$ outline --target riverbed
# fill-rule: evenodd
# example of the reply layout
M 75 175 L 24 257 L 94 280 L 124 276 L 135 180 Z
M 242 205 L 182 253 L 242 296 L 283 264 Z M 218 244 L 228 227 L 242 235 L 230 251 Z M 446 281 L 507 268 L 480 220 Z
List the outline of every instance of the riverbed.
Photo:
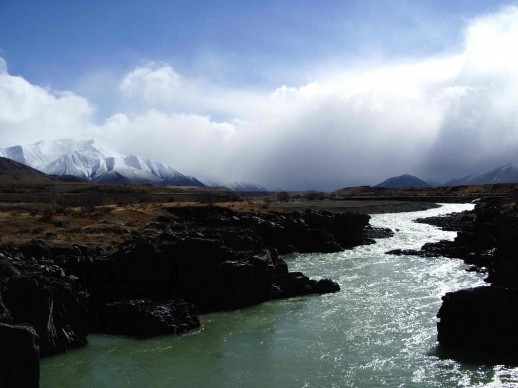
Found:
M 418 212 L 372 215 L 372 226 L 388 227 L 396 232 L 393 238 L 378 240 L 376 244 L 332 254 L 289 255 L 285 257 L 291 271 L 299 270 L 311 277 L 327 277 L 339 281 L 341 292 L 319 296 L 309 296 L 270 302 L 237 311 L 202 315 L 202 328 L 189 334 L 142 340 L 90 334 L 88 347 L 42 360 L 41 367 L 41 387 L 241 387 L 352 387 L 405 386 L 409 387 L 480 386 L 508 386 L 518 383 L 518 369 L 501 365 L 483 365 L 452 360 L 438 349 L 436 339 L 436 315 L 441 303 L 441 296 L 450 291 L 484 284 L 482 275 L 466 271 L 466 265 L 460 260 L 387 255 L 386 251 L 393 249 L 417 249 L 427 242 L 454 238 L 457 233 L 440 231 L 437 227 L 411 222 L 416 218 L 439 215 L 474 208 L 468 204 L 447 204 L 439 208 Z

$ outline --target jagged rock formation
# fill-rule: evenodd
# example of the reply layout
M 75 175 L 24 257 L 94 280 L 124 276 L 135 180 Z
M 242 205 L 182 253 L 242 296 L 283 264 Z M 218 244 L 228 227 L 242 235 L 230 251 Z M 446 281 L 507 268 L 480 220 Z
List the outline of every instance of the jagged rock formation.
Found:
M 14 324 L 30 325 L 35 329 L 39 339 L 39 347 L 41 355 L 45 356 L 63 352 L 75 347 L 86 345 L 87 324 L 87 294 L 78 284 L 77 278 L 66 275 L 62 268 L 43 258 L 39 261 L 31 260 L 20 255 L 10 255 L 0 254 L 0 289 L 5 307 L 9 312 Z

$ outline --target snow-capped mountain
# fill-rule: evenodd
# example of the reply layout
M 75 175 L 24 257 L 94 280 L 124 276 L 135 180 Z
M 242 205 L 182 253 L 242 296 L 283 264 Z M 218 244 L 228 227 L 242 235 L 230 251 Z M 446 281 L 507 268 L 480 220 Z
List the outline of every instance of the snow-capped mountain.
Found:
M 131 154 L 123 155 L 108 149 L 93 140 L 82 140 L 66 139 L 55 141 L 41 141 L 37 143 L 23 146 L 19 145 L 7 148 L 0 148 L 0 155 L 11 159 L 52 175 L 72 175 L 96 183 L 149 183 L 160 186 L 172 185 L 181 186 L 205 186 L 195 178 L 186 176 L 163 163 Z
M 417 177 L 405 174 L 400 176 L 392 177 L 375 186 L 375 187 L 392 188 L 419 188 L 430 187 L 430 185 L 426 182 Z
M 472 185 L 487 184 L 510 183 L 518 183 L 518 163 L 514 163 L 512 164 L 508 164 L 487 172 L 479 174 L 473 174 L 462 178 L 449 181 L 445 183 L 445 186 Z

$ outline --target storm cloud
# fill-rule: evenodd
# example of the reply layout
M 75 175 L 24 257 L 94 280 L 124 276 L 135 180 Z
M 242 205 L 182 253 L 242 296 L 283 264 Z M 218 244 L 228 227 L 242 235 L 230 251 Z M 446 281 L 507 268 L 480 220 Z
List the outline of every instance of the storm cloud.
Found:
M 106 118 L 97 119 L 95 103 L 70 91 L 64 92 L 34 85 L 21 77 L 10 74 L 4 61 L 0 59 L 0 146 L 31 143 L 39 140 L 71 137 L 95 138 L 123 152 L 131 152 L 163 161 L 186 174 L 217 178 L 224 181 L 239 180 L 254 182 L 272 188 L 297 189 L 335 189 L 349 185 L 374 184 L 390 176 L 411 173 L 426 179 L 443 181 L 518 160 L 518 50 L 518 8 L 510 7 L 468 22 L 465 32 L 464 44 L 458 51 L 423 59 L 389 59 L 383 66 L 365 64 L 335 71 L 304 85 L 281 85 L 274 90 L 237 88 L 217 84 L 208 79 L 190 78 L 181 74 L 167 62 L 152 62 L 121 75 L 119 85 L 109 92 L 118 110 Z

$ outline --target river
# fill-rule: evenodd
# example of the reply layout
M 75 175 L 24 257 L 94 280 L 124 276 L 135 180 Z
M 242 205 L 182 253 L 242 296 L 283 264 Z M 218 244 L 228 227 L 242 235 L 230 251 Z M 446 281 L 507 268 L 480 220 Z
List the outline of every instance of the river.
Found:
M 311 277 L 328 277 L 338 281 L 342 288 L 340 292 L 321 296 L 310 296 L 270 302 L 237 311 L 202 315 L 202 328 L 189 334 L 142 340 L 90 334 L 88 347 L 41 360 L 41 387 L 48 387 L 294 387 L 447 387 L 464 386 L 497 387 L 518 385 L 518 368 L 453 361 L 437 349 L 435 316 L 441 304 L 441 296 L 450 291 L 483 284 L 483 275 L 465 271 L 466 265 L 459 260 L 386 255 L 386 251 L 393 249 L 417 249 L 427 242 L 454 238 L 457 233 L 441 231 L 433 226 L 411 222 L 414 218 L 439 215 L 474 208 L 468 204 L 448 204 L 438 208 L 420 212 L 372 215 L 372 226 L 388 227 L 395 231 L 395 237 L 378 240 L 376 244 L 332 254 L 310 254 L 285 256 L 291 271 L 298 270 Z

